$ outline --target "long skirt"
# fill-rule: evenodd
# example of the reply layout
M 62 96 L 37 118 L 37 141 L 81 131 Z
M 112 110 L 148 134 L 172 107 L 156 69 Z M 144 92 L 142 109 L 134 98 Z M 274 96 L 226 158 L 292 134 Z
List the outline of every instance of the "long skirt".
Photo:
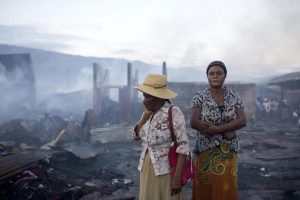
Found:
M 193 183 L 193 189 L 192 200 L 238 200 L 237 165 L 237 154 L 229 149 L 227 144 L 221 143 L 221 145 L 212 149 L 209 149 L 196 155 L 195 159 L 195 163 L 196 173 Z
M 140 174 L 140 185 L 139 200 L 182 200 L 183 198 L 183 193 L 182 190 L 179 194 L 171 196 L 171 175 L 169 174 L 155 176 L 153 165 L 151 161 L 149 153 L 147 151 L 144 161 L 141 173 Z

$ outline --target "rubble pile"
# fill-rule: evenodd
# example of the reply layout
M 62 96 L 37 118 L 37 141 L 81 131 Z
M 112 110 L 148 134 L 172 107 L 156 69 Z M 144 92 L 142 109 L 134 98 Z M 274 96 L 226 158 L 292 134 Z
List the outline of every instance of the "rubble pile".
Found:
M 4 200 L 25 199 L 77 199 L 86 193 L 88 189 L 84 189 L 67 183 L 52 175 L 51 170 L 48 166 L 43 163 L 39 163 L 33 167 L 26 170 L 16 176 L 12 177 L 1 186 L 0 198 Z
M 55 152 L 49 160 L 49 163 L 45 161 L 40 161 L 35 165 L 16 175 L 10 178 L 2 184 L 0 192 L 0 199 L 6 200 L 13 199 L 79 199 L 83 196 L 93 192 L 97 192 L 102 195 L 110 195 L 115 191 L 121 189 L 128 189 L 128 185 L 132 183 L 132 181 L 125 179 L 123 174 L 111 170 L 96 168 L 93 164 L 93 159 L 83 160 L 69 152 Z
M 66 121 L 57 116 L 52 116 L 47 115 L 38 120 L 26 120 L 21 119 L 9 121 L 0 125 L 0 199 L 6 200 L 11 199 L 78 199 L 82 198 L 87 199 L 91 199 L 88 195 L 93 194 L 97 194 L 97 199 L 104 199 L 112 196 L 115 191 L 127 191 L 129 186 L 134 182 L 125 176 L 124 172 L 129 175 L 128 171 L 122 169 L 116 166 L 115 161 L 118 162 L 114 154 L 118 147 L 110 151 L 111 143 L 106 146 L 97 141 L 90 143 L 86 134 L 90 132 L 91 124 L 90 126 L 89 119 L 85 118 L 86 127 L 81 127 L 78 122 Z M 136 199 L 133 195 L 128 196 L 117 199 Z M 122 155 L 119 151 L 117 154 Z

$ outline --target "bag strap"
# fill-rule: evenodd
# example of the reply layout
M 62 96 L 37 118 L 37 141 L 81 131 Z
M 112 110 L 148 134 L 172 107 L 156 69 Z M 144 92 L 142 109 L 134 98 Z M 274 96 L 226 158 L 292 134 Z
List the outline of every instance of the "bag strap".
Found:
M 177 144 L 176 140 L 176 136 L 175 136 L 173 124 L 172 117 L 172 107 L 175 105 L 171 104 L 170 108 L 169 106 L 168 114 L 168 118 L 169 126 L 171 134 L 172 141 L 173 141 L 175 145 Z
M 176 146 L 177 144 L 176 137 L 174 131 L 173 123 L 172 118 L 172 107 L 174 106 L 172 103 L 168 111 L 168 118 L 169 126 L 171 134 L 172 141 L 173 141 Z M 189 151 L 189 157 L 191 158 L 191 164 L 192 162 L 193 158 L 192 153 L 193 152 Z M 192 163 L 191 165 L 191 171 L 193 171 L 192 166 L 193 168 Z

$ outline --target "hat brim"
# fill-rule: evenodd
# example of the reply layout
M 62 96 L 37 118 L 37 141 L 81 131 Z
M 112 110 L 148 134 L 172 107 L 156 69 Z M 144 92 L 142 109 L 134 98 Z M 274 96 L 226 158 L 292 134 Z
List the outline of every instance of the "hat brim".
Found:
M 164 88 L 155 88 L 145 85 L 142 85 L 138 86 L 134 86 L 134 88 L 142 92 L 149 94 L 149 95 L 163 99 L 171 99 L 176 97 L 177 95 L 178 94 L 174 92 L 166 87 Z

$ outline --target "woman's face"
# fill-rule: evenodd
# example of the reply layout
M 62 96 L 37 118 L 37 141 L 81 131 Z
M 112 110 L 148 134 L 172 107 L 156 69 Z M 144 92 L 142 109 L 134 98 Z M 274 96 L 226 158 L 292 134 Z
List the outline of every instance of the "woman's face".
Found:
M 147 110 L 151 111 L 153 112 L 155 108 L 157 98 L 146 93 L 143 93 L 144 98 L 143 103 Z
M 207 75 L 209 84 L 212 87 L 222 87 L 225 80 L 225 74 L 223 70 L 220 66 L 212 66 L 209 70 Z

